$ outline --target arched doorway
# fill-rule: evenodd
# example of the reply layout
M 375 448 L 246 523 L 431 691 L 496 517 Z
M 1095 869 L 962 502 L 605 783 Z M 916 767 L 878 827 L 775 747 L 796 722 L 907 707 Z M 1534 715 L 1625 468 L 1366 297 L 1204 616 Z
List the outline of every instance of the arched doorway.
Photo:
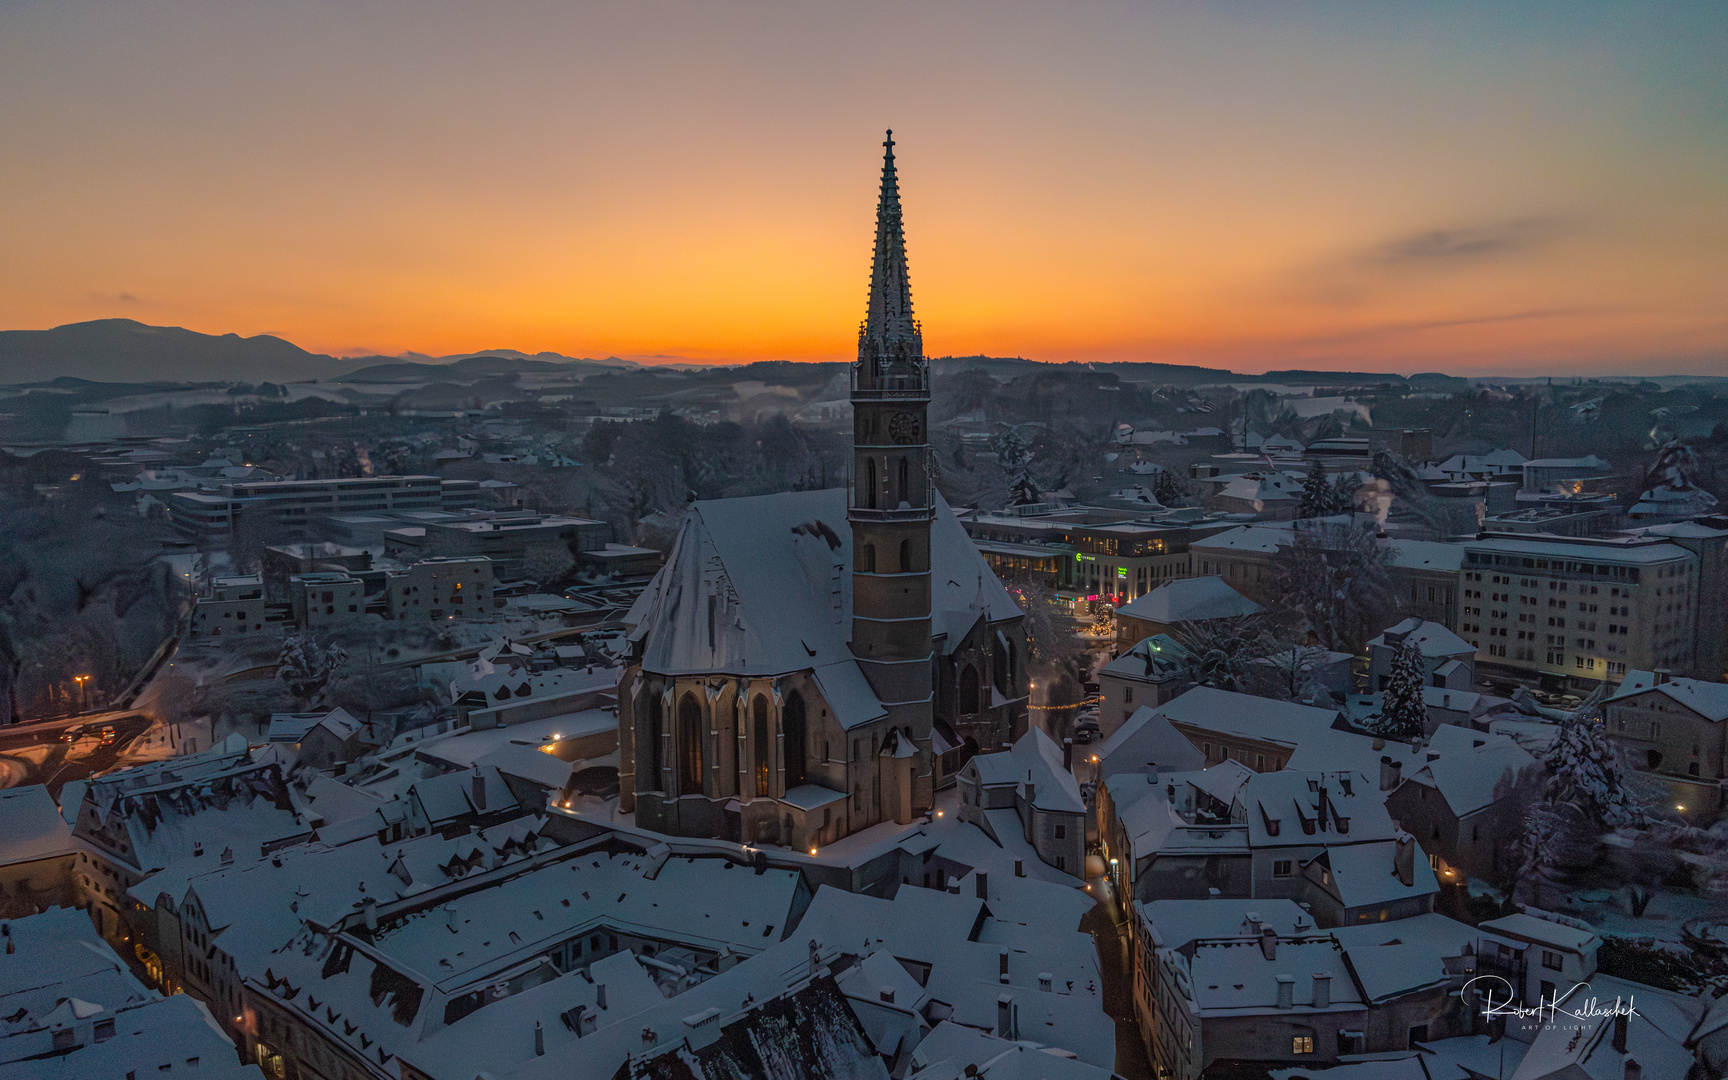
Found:
M 769 709 L 766 697 L 759 694 L 752 701 L 752 747 L 753 771 L 755 778 L 755 793 L 757 797 L 766 797 L 770 795 L 771 783 L 769 736 Z
M 785 701 L 782 716 L 782 729 L 784 741 L 785 773 L 785 782 L 788 789 L 806 782 L 807 725 L 805 701 L 795 690 Z
M 977 671 L 969 664 L 961 669 L 959 680 L 959 712 L 964 715 L 977 713 L 980 709 L 980 691 Z
M 680 795 L 701 793 L 703 789 L 703 726 L 700 706 L 693 694 L 687 693 L 679 700 L 676 735 L 677 746 L 676 751 Z

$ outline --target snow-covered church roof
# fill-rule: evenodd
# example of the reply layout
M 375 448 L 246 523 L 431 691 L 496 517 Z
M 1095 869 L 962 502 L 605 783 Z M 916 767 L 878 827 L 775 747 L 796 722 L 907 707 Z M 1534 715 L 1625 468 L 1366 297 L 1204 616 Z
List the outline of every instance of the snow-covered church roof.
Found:
M 631 639 L 644 642 L 642 668 L 660 674 L 776 675 L 815 668 L 825 683 L 846 677 L 835 665 L 851 665 L 852 552 L 844 488 L 697 502 L 691 506 L 665 565 L 624 619 Z M 939 494 L 931 530 L 932 635 L 946 652 L 984 615 L 991 623 L 1011 619 L 1021 614 Z

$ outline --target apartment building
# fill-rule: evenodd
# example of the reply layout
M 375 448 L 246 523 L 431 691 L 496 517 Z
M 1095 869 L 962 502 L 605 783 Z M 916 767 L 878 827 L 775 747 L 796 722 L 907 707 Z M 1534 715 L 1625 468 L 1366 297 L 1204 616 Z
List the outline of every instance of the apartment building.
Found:
M 361 580 L 342 572 L 319 572 L 291 575 L 288 580 L 288 592 L 295 622 L 303 630 L 329 630 L 358 624 L 364 620 L 366 609 L 365 585 Z
M 1604 680 L 1618 684 L 1630 670 L 1662 668 L 1690 672 L 1694 662 L 1693 638 L 1699 600 L 1699 556 L 1658 537 L 1577 538 L 1492 535 L 1464 544 L 1456 632 L 1478 649 L 1478 664 L 1486 671 L 1522 681 L 1537 679 L 1546 685 L 1587 690 Z
M 243 575 L 214 578 L 211 583 L 211 595 L 196 600 L 190 624 L 190 636 L 195 638 L 234 637 L 265 632 L 266 627 L 264 581 L 261 575 Z
M 217 540 L 230 537 L 243 518 L 259 518 L 269 525 L 301 532 L 314 519 L 328 514 L 402 510 L 437 510 L 444 504 L 444 481 L 435 476 L 378 476 L 355 478 L 220 483 L 207 490 L 171 492 L 166 498 L 170 516 L 177 528 L 195 538 Z
M 483 557 L 492 560 L 494 577 L 504 580 L 516 580 L 545 572 L 539 557 L 548 556 L 547 566 L 564 560 L 573 565 L 578 551 L 603 550 L 612 537 L 609 522 L 528 511 L 474 512 L 457 519 L 433 520 L 384 532 L 386 555 L 406 561 L 429 557 L 462 558 Z
M 489 558 L 477 557 L 436 557 L 415 562 L 408 570 L 389 573 L 387 586 L 391 619 L 472 619 L 492 612 L 493 564 Z

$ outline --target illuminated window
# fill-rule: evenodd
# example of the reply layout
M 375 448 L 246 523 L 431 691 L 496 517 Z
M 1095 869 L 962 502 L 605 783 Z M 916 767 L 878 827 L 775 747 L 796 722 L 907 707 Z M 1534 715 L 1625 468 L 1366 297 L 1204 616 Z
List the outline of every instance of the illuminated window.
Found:
M 1313 1053 L 1314 1049 L 1314 1041 L 1312 1036 L 1294 1036 L 1292 1039 L 1292 1054 L 1306 1054 Z

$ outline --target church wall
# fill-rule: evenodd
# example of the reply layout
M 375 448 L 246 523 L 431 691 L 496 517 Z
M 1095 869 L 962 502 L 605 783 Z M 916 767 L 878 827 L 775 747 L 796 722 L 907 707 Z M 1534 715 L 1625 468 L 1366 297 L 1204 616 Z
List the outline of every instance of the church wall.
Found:
M 634 695 L 629 694 L 637 669 L 629 670 L 619 686 L 621 809 L 634 809 L 639 826 L 661 832 L 807 847 L 828 843 L 876 821 L 875 761 L 853 758 L 854 740 L 865 747 L 886 737 L 887 722 L 848 733 L 842 729 L 809 671 L 779 677 L 739 679 L 731 676 L 664 676 L 645 671 Z M 679 708 L 687 693 L 700 705 L 702 723 L 703 783 L 700 791 L 681 791 L 683 743 L 675 728 Z M 835 801 L 809 813 L 782 801 L 789 786 L 808 784 L 849 793 L 856 778 L 863 796 Z M 805 728 L 802 776 L 787 756 L 787 715 L 795 696 L 804 704 Z M 660 768 L 656 773 L 648 748 L 655 700 L 661 701 Z M 759 740 L 754 716 L 757 698 L 766 704 L 765 730 Z

